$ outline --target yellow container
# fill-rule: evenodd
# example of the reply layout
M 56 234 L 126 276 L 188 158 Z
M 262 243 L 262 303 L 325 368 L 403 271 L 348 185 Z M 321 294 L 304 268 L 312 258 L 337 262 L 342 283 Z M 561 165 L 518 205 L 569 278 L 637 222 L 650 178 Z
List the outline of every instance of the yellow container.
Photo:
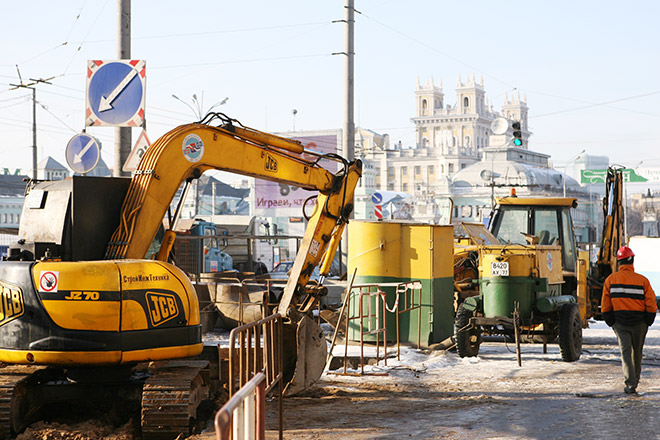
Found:
M 406 222 L 372 221 L 352 221 L 348 226 L 348 272 L 351 276 L 357 267 L 355 284 L 390 284 L 382 289 L 386 292 L 387 305 L 391 310 L 396 300 L 396 287 L 391 284 L 415 281 L 420 281 L 422 285 L 421 306 L 421 322 L 418 309 L 400 314 L 400 340 L 417 343 L 419 322 L 421 333 L 421 344 L 425 346 L 442 341 L 453 334 L 453 227 Z M 396 340 L 396 313 L 387 312 L 387 336 L 390 341 Z M 349 339 L 360 340 L 360 320 L 352 319 L 349 328 Z M 350 303 L 350 317 L 358 316 L 358 300 L 354 288 Z M 374 335 L 365 336 L 365 340 L 376 340 Z M 405 307 L 401 298 L 400 309 Z M 372 321 L 372 329 L 375 325 L 375 317 Z M 365 329 L 369 325 L 365 319 Z

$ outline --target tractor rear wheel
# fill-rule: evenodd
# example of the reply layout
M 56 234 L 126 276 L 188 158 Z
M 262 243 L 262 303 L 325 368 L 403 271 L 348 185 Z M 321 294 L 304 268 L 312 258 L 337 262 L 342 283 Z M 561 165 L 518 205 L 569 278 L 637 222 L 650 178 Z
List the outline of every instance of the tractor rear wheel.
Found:
M 478 355 L 480 343 L 481 343 L 481 332 L 479 328 L 474 328 L 464 329 L 469 323 L 470 319 L 474 314 L 473 312 L 464 308 L 464 304 L 460 304 L 458 307 L 455 319 L 455 337 L 457 352 L 460 357 L 474 357 Z
M 572 302 L 563 306 L 560 311 L 559 334 L 559 343 L 562 360 L 566 362 L 573 362 L 578 360 L 581 354 L 582 340 L 582 324 L 578 306 Z

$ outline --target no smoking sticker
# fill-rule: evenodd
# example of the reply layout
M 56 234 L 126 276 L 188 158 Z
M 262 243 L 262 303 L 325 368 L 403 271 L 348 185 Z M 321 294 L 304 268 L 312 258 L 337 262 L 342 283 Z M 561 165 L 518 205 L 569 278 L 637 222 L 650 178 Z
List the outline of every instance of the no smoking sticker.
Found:
M 59 271 L 42 271 L 40 275 L 39 286 L 39 292 L 58 292 L 58 287 Z

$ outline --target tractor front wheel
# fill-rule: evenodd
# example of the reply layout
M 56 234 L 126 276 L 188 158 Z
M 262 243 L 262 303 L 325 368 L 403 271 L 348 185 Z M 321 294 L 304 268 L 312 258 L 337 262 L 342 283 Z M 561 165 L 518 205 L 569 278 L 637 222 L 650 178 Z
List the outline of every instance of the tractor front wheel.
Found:
M 478 355 L 480 343 L 482 339 L 480 330 L 478 327 L 466 328 L 469 324 L 470 319 L 474 314 L 473 312 L 464 308 L 464 304 L 460 304 L 458 307 L 455 320 L 455 337 L 457 352 L 460 357 L 474 357 Z
M 574 303 L 565 304 L 560 310 L 559 335 L 559 343 L 562 360 L 566 362 L 573 362 L 578 360 L 581 354 L 582 340 L 582 324 L 580 315 L 578 305 Z

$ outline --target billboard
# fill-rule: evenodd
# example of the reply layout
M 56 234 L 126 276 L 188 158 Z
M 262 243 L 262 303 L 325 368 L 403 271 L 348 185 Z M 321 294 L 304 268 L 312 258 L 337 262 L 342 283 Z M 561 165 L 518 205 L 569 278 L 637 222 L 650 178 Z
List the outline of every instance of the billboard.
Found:
M 310 191 L 286 184 L 255 179 L 255 194 L 254 205 L 257 215 L 272 217 L 281 217 L 300 216 L 305 200 L 311 196 L 317 195 L 315 191 Z M 341 149 L 341 139 L 340 130 L 335 133 L 314 135 L 284 136 L 291 139 L 298 140 L 308 149 L 321 153 L 339 153 Z M 318 164 L 335 174 L 339 168 L 338 162 L 322 159 Z M 310 156 L 305 159 L 316 160 L 315 156 Z M 312 203 L 307 214 L 311 216 Z

